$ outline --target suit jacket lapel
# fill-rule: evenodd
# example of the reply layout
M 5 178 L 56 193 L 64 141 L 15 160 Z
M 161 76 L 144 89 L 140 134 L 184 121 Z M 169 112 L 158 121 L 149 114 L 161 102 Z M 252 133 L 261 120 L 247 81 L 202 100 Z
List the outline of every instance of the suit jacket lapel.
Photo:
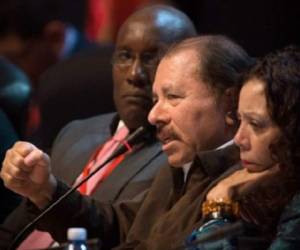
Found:
M 202 209 L 202 205 L 206 198 L 207 193 L 217 184 L 223 179 L 227 177 L 237 170 L 241 168 L 239 161 L 239 151 L 237 147 L 232 145 L 215 152 L 211 151 L 212 152 L 204 152 L 200 157 L 200 163 L 204 168 L 211 180 L 210 184 L 208 185 L 200 195 L 199 202 L 199 209 Z M 202 219 L 196 224 L 195 228 L 199 228 L 203 223 L 204 218 L 200 218 Z
M 141 171 L 149 165 L 151 161 L 159 155 L 163 153 L 158 143 L 152 143 L 151 145 L 147 145 L 128 156 L 122 161 L 120 165 L 116 167 L 109 177 L 102 183 L 101 183 L 99 187 L 95 192 L 95 196 L 100 197 L 104 200 L 114 201 L 118 196 L 124 187 L 129 182 Z

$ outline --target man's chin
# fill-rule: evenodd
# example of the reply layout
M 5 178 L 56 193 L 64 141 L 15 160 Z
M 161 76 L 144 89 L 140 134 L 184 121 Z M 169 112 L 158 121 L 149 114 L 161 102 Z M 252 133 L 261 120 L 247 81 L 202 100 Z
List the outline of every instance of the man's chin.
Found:
M 172 167 L 176 168 L 180 168 L 185 164 L 191 162 L 186 159 L 178 158 L 175 156 L 170 155 L 169 157 L 168 155 L 168 162 Z
M 177 167 L 181 167 L 186 164 L 192 162 L 195 156 L 195 154 L 193 151 L 189 150 L 184 150 L 174 146 L 174 142 L 172 147 L 170 146 L 169 150 L 164 151 L 168 158 L 168 161 L 170 165 L 177 168 Z
M 145 110 L 139 109 L 129 109 L 131 110 L 127 112 L 122 114 L 121 118 L 126 124 L 130 128 L 137 128 L 144 125 L 148 124 L 147 116 L 147 112 Z

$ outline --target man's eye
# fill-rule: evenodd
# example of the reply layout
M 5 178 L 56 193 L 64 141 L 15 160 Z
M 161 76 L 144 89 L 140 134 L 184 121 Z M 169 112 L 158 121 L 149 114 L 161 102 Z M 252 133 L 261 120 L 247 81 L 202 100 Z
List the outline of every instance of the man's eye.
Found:
M 181 98 L 177 95 L 173 94 L 167 94 L 167 98 L 171 100 L 174 99 Z
M 120 51 L 116 53 L 114 57 L 114 62 L 117 63 L 122 63 L 126 62 L 131 61 L 133 57 L 132 56 L 130 52 L 126 51 Z
M 119 59 L 123 60 L 127 60 L 131 58 L 131 57 L 130 53 L 126 52 L 122 52 L 124 53 L 121 53 L 118 55 Z
M 153 53 L 146 53 L 148 54 L 144 54 L 142 57 L 142 60 L 145 65 L 153 65 L 157 64 L 158 60 L 157 55 Z

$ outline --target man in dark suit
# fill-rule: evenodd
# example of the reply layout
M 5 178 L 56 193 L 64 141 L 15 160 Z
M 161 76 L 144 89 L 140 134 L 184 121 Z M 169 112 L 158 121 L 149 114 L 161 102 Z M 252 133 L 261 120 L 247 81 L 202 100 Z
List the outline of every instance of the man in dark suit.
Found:
M 24 71 L 30 79 L 34 87 L 38 82 L 39 76 L 50 66 L 63 59 L 67 58 L 83 49 L 93 47 L 93 46 L 84 36 L 82 32 L 85 19 L 85 14 L 86 4 L 84 0 L 73 1 L 67 0 L 63 1 L 57 0 L 43 0 L 39 1 L 31 0 L 24 1 L 14 0 L 4 0 L 0 2 L 0 54 L 6 57 Z
M 86 1 L 82 0 L 73 1 L 71 0 L 42 0 L 38 1 L 32 0 L 23 1 L 17 0 L 2 0 L 0 3 L 0 54 L 8 59 L 22 70 L 28 77 L 32 85 L 33 93 L 29 107 L 26 127 L 22 133 L 22 140 L 24 135 L 31 136 L 38 126 L 40 121 L 39 112 L 39 107 L 35 95 L 35 91 L 39 83 L 39 77 L 50 67 L 61 61 L 71 57 L 81 51 L 87 51 L 98 46 L 87 40 L 84 34 L 83 27 L 85 20 Z
M 184 41 L 171 48 L 159 64 L 153 86 L 153 96 L 154 106 L 148 116 L 149 121 L 157 127 L 157 134 L 163 145 L 162 149 L 167 154 L 169 163 L 161 168 L 145 198 L 112 203 L 103 203 L 83 196 L 76 192 L 72 193 L 67 199 L 38 223 L 37 227 L 51 233 L 56 240 L 61 241 L 66 240 L 63 232 L 72 225 L 79 225 L 88 229 L 89 237 L 99 237 L 103 244 L 103 249 L 109 249 L 113 246 L 118 246 L 113 249 L 175 249 L 183 244 L 185 237 L 197 226 L 197 222 L 201 219 L 201 205 L 205 196 L 207 186 L 228 167 L 234 163 L 230 158 L 231 152 L 223 153 L 216 148 L 225 147 L 229 144 L 235 130 L 234 123 L 231 116 L 234 106 L 233 91 L 239 80 L 239 73 L 246 68 L 252 62 L 243 49 L 226 38 L 218 36 L 202 36 Z M 7 155 L 1 175 L 6 181 L 5 183 L 15 191 L 29 198 L 32 203 L 28 202 L 26 207 L 34 214 L 64 192 L 68 187 L 51 174 L 48 157 L 30 144 L 18 143 Z M 210 160 L 203 156 L 193 162 L 197 150 L 204 152 L 208 150 L 214 150 Z M 45 176 L 37 175 L 38 171 Z
M 107 114 L 80 121 L 76 121 L 67 126 L 58 136 L 53 146 L 51 167 L 56 174 L 71 185 L 81 172 L 98 146 L 108 140 L 109 137 L 122 127 L 126 127 L 130 132 L 143 125 L 147 125 L 147 115 L 152 106 L 151 88 L 159 57 L 171 43 L 196 35 L 194 26 L 187 16 L 173 8 L 164 6 L 153 6 L 139 11 L 128 18 L 119 31 L 113 61 L 114 100 L 118 114 Z M 101 201 L 120 202 L 126 200 L 140 200 L 151 183 L 156 172 L 165 161 L 165 157 L 162 152 L 159 144 L 153 137 L 134 150 L 121 163 L 103 182 L 92 196 Z M 16 232 L 29 221 L 24 208 L 25 202 L 7 220 L 4 226 L 12 232 Z M 5 243 L 3 234 L 0 244 L 5 245 L 14 233 L 8 235 Z

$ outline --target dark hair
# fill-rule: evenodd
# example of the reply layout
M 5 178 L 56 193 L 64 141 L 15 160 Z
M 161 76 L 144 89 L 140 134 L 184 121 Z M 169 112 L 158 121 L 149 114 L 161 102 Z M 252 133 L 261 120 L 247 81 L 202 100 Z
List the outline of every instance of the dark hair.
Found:
M 244 83 L 252 79 L 257 79 L 263 82 L 265 86 L 265 93 L 268 111 L 270 116 L 273 121 L 281 129 L 281 135 L 280 139 L 270 146 L 271 151 L 274 157 L 287 168 L 292 168 L 289 174 L 293 175 L 300 162 L 300 79 L 300 47 L 290 46 L 271 54 L 270 54 L 258 60 L 257 64 L 245 75 Z
M 0 37 L 11 33 L 15 33 L 22 38 L 27 38 L 40 35 L 45 25 L 52 20 L 58 20 L 70 23 L 77 27 L 79 29 L 83 29 L 86 12 L 86 1 L 82 0 L 7 0 L 0 0 Z
M 240 84 L 242 74 L 254 63 L 254 59 L 249 56 L 245 50 L 226 36 L 218 35 L 203 35 L 195 38 L 187 39 L 171 47 L 168 51 L 165 56 L 168 57 L 180 50 L 191 49 L 195 50 L 199 59 L 199 63 L 196 72 L 200 79 L 214 90 L 217 95 L 222 95 L 227 88 L 236 87 Z

